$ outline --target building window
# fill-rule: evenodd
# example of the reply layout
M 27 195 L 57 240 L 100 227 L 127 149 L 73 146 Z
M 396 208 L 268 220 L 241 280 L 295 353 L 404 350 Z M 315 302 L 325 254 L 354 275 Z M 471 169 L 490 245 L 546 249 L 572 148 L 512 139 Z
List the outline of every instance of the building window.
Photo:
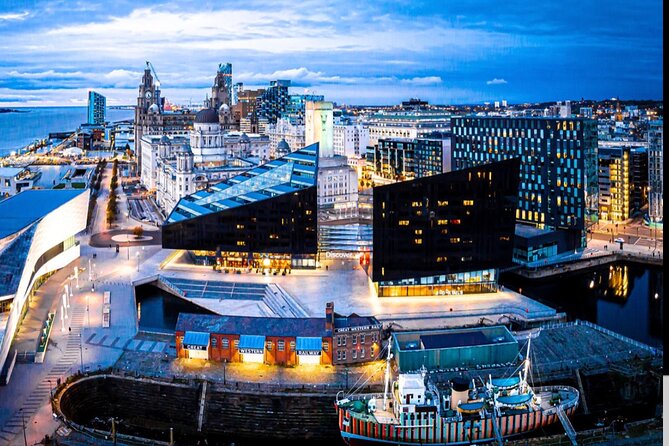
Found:
M 285 342 L 283 340 L 279 340 L 277 343 L 278 352 L 279 351 L 284 351 L 285 347 Z
M 337 360 L 341 360 L 342 359 L 341 356 L 342 356 L 341 353 L 342 353 L 341 351 L 337 351 Z
M 228 349 L 229 347 L 229 340 L 227 338 L 223 338 L 221 342 L 221 347 L 224 349 Z
M 342 360 L 346 360 L 346 351 L 342 351 Z
M 365 357 L 365 349 L 363 348 L 361 348 L 360 353 L 360 357 L 361 359 Z
M 217 346 L 217 339 L 216 337 L 212 337 L 211 340 L 211 346 L 212 348 L 216 348 Z
M 273 350 L 273 341 L 267 341 L 266 346 L 267 350 L 269 351 Z
M 357 359 L 357 350 L 353 350 L 352 353 L 352 359 Z
M 365 336 L 366 335 L 362 334 L 360 336 L 360 344 L 365 344 Z
M 295 341 L 290 341 L 290 344 L 289 345 L 290 351 L 295 351 L 296 345 Z
M 233 347 L 234 349 L 238 349 L 239 340 L 237 339 L 233 341 Z
M 352 344 L 355 345 L 357 344 L 357 335 L 353 335 L 353 336 L 352 340 L 353 338 Z
M 342 336 L 342 341 L 341 345 L 344 346 L 346 346 L 347 341 L 347 337 L 346 336 Z
M 324 352 L 328 352 L 329 350 L 329 344 L 327 342 L 323 342 L 322 344 L 322 348 Z

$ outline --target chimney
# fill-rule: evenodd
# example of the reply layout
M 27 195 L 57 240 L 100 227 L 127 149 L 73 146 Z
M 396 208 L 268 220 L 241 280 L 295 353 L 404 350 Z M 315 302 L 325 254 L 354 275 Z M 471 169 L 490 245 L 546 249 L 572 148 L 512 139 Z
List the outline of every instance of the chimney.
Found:
M 334 330 L 334 317 L 335 319 L 334 310 L 334 302 L 327 302 L 326 305 L 325 316 L 326 314 L 326 330 Z

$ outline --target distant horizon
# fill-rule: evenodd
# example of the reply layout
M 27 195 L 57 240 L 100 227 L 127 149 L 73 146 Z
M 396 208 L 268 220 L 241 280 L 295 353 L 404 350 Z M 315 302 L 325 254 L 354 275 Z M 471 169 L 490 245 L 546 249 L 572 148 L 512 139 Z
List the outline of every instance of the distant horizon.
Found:
M 507 107 L 517 105 L 536 105 L 554 103 L 561 101 L 569 101 L 573 103 L 584 102 L 603 102 L 607 101 L 632 102 L 663 102 L 663 99 L 625 99 L 611 97 L 602 99 L 592 99 L 588 98 L 578 99 L 560 99 L 531 102 L 513 102 L 507 101 Z M 6 105 L 0 104 L 0 109 L 10 109 L 51 108 L 86 108 L 88 104 L 67 105 L 46 104 L 26 105 Z M 428 106 L 439 107 L 452 107 L 475 106 L 490 105 L 496 101 L 484 101 L 476 103 L 463 103 L 453 104 L 433 103 L 428 101 Z M 330 101 L 337 103 L 338 107 L 342 105 L 360 107 L 389 107 L 401 105 L 401 101 L 396 103 L 374 104 L 364 104 L 342 103 L 335 101 Z M 106 108 L 115 107 L 135 107 L 137 104 L 107 104 Z M 186 104 L 169 102 L 173 105 L 186 106 Z M 402 101 L 407 101 L 413 98 L 407 98 Z M 424 98 L 414 98 L 422 100 Z M 196 108 L 202 108 L 198 105 Z M 325 98 L 326 102 L 329 99 Z
M 116 0 L 113 7 L 99 0 L 64 2 L 60 0 L 0 1 L 0 107 L 85 105 L 88 88 L 106 95 L 109 106 L 133 103 L 147 61 L 151 61 L 168 97 L 175 103 L 200 103 L 212 85 L 219 63 L 232 63 L 234 82 L 243 82 L 246 87 L 267 85 L 271 79 L 290 79 L 295 91 L 324 95 L 326 99 L 342 104 L 385 105 L 416 95 L 436 104 L 476 104 L 506 99 L 509 103 L 533 103 L 573 97 L 630 97 L 663 98 L 663 4 L 660 0 L 592 2 L 569 0 L 558 2 L 529 2 L 513 0 L 501 4 L 495 0 L 450 2 L 387 0 L 360 2 L 345 0 L 330 5 L 318 0 L 305 0 L 298 5 L 288 0 L 231 0 L 225 3 L 184 0 L 177 3 L 160 0 Z

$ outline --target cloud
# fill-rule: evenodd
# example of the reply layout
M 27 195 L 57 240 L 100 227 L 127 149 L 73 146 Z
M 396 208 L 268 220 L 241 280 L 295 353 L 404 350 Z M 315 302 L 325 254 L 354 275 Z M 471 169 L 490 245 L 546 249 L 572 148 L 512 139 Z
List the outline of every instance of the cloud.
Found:
M 24 12 L 18 13 L 0 13 L 0 22 L 5 21 L 21 21 L 27 18 L 30 14 L 29 12 L 25 11 Z
M 438 84 L 442 83 L 442 78 L 438 76 L 427 76 L 423 77 L 415 77 L 408 79 L 403 79 L 399 81 L 404 84 L 415 85 L 425 85 Z
M 491 80 L 489 80 L 485 83 L 488 85 L 497 85 L 506 84 L 508 83 L 505 79 L 501 78 L 495 78 Z

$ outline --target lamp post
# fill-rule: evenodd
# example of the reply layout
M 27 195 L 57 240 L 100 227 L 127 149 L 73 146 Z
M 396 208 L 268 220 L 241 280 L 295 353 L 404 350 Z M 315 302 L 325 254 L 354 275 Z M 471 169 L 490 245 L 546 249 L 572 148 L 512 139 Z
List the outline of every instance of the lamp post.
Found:
M 83 352 L 82 339 L 81 332 L 79 333 L 80 343 L 80 357 L 81 367 L 81 371 L 82 375 L 84 373 L 83 356 Z
M 26 431 L 25 421 L 24 417 L 23 408 L 20 408 L 19 411 L 21 413 L 22 427 L 23 431 L 24 445 L 27 446 L 27 442 Z

